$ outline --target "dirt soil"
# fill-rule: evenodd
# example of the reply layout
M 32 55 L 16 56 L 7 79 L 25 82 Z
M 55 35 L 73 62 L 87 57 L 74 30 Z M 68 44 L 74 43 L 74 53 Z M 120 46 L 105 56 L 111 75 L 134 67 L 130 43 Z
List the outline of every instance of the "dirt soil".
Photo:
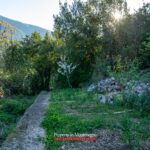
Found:
M 124 144 L 121 138 L 121 137 L 120 133 L 115 132 L 117 131 L 112 131 L 107 129 L 103 129 L 101 130 L 97 130 L 93 133 L 97 135 L 96 141 L 87 141 L 79 142 L 75 142 L 64 144 L 61 146 L 61 150 L 133 150 L 133 147 L 132 149 L 131 145 Z M 146 150 L 150 150 L 150 144 L 148 143 L 143 143 L 142 150 Z M 137 150 L 141 150 L 140 148 L 135 149 Z
M 16 128 L 14 132 L 9 135 L 7 139 L 4 143 L 0 149 L 1 150 L 44 150 L 44 144 L 43 140 L 45 136 L 45 132 L 44 129 L 40 126 L 42 119 L 43 121 L 44 114 L 48 105 L 48 100 L 50 96 L 50 93 L 48 92 L 41 92 L 41 94 L 37 97 L 35 101 L 26 111 L 21 119 L 18 123 Z

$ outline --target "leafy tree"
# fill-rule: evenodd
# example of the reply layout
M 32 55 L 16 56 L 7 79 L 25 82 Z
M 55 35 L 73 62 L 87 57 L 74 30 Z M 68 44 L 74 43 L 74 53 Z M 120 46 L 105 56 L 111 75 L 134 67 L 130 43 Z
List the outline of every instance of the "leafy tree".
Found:
M 1 73 L 3 69 L 2 68 L 4 67 L 3 60 L 3 54 L 4 50 L 8 44 L 8 40 L 10 40 L 12 36 L 12 35 L 14 32 L 15 31 L 13 27 L 10 25 L 1 20 L 0 21 L 0 71 Z
M 7 39 L 8 41 L 8 38 L 12 36 L 15 30 L 14 29 L 11 25 L 8 24 L 1 20 L 0 21 L 0 45 L 6 41 Z
M 142 65 L 141 63 L 143 69 L 144 68 L 149 68 L 150 66 L 149 59 L 150 61 L 150 34 L 147 34 L 148 36 L 144 41 L 142 44 L 142 47 L 140 51 L 140 55 L 139 53 L 140 57 L 139 55 Z
M 111 70 L 121 73 L 123 69 L 125 72 L 129 66 L 128 62 L 132 60 L 138 60 L 142 63 L 141 67 L 145 68 L 149 67 L 149 45 L 150 41 L 149 37 L 150 29 L 150 4 L 148 3 L 143 5 L 143 7 L 138 10 L 133 14 L 129 14 L 127 4 L 125 0 L 116 0 L 112 1 L 108 0 L 88 0 L 86 3 L 79 0 L 74 0 L 71 6 L 64 2 L 64 4 L 60 3 L 60 13 L 54 17 L 55 24 L 55 28 L 54 32 L 50 34 L 46 33 L 43 39 L 38 32 L 34 32 L 31 36 L 27 36 L 19 42 L 10 40 L 8 47 L 4 46 L 6 39 L 10 39 L 11 35 L 13 31 L 10 26 L 0 20 L 0 46 L 3 50 L 3 59 L 0 60 L 0 76 L 5 70 L 5 78 L 3 78 L 3 82 L 6 87 L 11 87 L 12 91 L 15 93 L 36 94 L 42 90 L 48 90 L 50 83 L 55 82 L 57 86 L 67 87 L 69 82 L 70 87 L 78 87 L 82 83 L 87 82 L 91 79 L 92 75 L 98 76 L 99 71 L 104 77 L 108 75 L 107 68 L 111 68 Z M 59 60 L 59 67 L 63 69 L 63 63 L 66 64 L 68 73 L 66 76 L 65 71 L 61 71 L 64 76 L 57 72 L 58 64 L 56 64 Z M 68 62 L 72 62 L 72 64 L 79 64 L 76 69 L 68 63 L 60 60 L 60 56 L 64 55 L 68 58 Z M 113 15 L 117 10 L 122 14 L 122 18 L 116 21 Z M 4 65 L 2 65 L 4 60 Z M 72 68 L 72 70 L 68 71 Z
M 61 37 L 67 46 L 65 48 L 67 57 L 71 59 L 72 62 L 79 65 L 78 67 L 72 75 L 71 80 L 72 78 L 72 85 L 76 87 L 77 86 L 81 83 L 86 81 L 90 78 L 93 71 L 93 66 L 95 63 L 95 57 L 99 50 L 99 46 L 100 38 L 99 32 L 100 28 L 99 27 L 98 20 L 94 20 L 94 16 L 93 15 L 92 10 L 89 5 L 80 1 L 74 1 L 72 5 L 70 7 L 66 2 L 64 5 L 60 3 L 60 14 L 54 17 L 55 21 L 55 28 L 58 32 L 60 38 Z
M 21 91 L 30 94 L 35 94 L 41 91 L 42 90 L 47 90 L 49 89 L 50 77 L 55 65 L 54 65 L 57 58 L 55 54 L 54 47 L 55 49 L 55 42 L 53 38 L 48 35 L 48 33 L 46 33 L 44 38 L 43 40 L 39 34 L 40 33 L 34 32 L 30 37 L 28 36 L 18 43 L 12 42 L 12 43 L 5 53 L 5 65 L 6 71 L 8 71 L 12 78 L 15 74 L 16 76 L 18 75 L 20 79 L 20 87 L 19 85 Z
M 34 74 L 32 78 L 32 83 L 31 83 L 33 91 L 36 93 L 42 90 L 48 90 L 49 88 L 50 76 L 52 72 L 54 63 L 55 63 L 55 59 L 56 59 L 54 50 L 55 46 L 53 39 L 46 33 L 44 38 L 42 41 L 40 35 L 37 33 L 33 33 L 31 37 L 32 38 L 26 39 L 25 44 L 23 41 L 23 47 L 27 57 L 28 63 L 30 64 L 31 68 L 34 68 Z
M 116 39 L 116 33 L 117 27 L 116 21 L 114 21 L 113 13 L 116 11 L 120 11 L 124 17 L 128 15 L 127 3 L 123 0 L 108 1 L 106 0 L 89 0 L 85 3 L 78 0 L 75 0 L 71 6 L 66 3 L 62 4 L 60 3 L 60 14 L 54 17 L 55 21 L 55 28 L 58 32 L 60 37 L 63 39 L 66 44 L 66 53 L 73 62 L 80 65 L 78 67 L 72 75 L 72 83 L 74 87 L 79 86 L 79 83 L 86 82 L 90 79 L 93 72 L 98 59 L 102 62 L 105 60 L 107 61 L 106 65 L 111 65 L 113 70 L 115 64 L 114 57 L 120 53 Z

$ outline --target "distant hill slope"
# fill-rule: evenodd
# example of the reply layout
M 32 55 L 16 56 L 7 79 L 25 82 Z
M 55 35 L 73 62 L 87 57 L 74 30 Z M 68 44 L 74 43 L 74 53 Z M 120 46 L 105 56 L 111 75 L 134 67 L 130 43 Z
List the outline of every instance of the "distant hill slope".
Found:
M 14 34 L 14 38 L 18 40 L 19 40 L 27 35 L 31 35 L 31 33 L 35 32 L 35 31 L 40 33 L 42 37 L 44 36 L 46 32 L 51 32 L 43 28 L 36 26 L 28 24 L 27 24 L 14 20 L 1 16 L 0 15 L 0 20 L 1 20 L 9 24 L 14 27 L 14 28 L 16 31 Z

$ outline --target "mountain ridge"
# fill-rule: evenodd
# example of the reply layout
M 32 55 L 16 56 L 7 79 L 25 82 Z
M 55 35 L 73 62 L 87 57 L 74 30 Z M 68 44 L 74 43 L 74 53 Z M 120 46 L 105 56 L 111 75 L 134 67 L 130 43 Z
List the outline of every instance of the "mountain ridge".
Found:
M 50 33 L 50 31 L 41 27 L 38 27 L 38 26 L 25 23 L 24 23 L 20 21 L 15 20 L 5 17 L 1 15 L 0 16 L 0 20 L 1 20 L 11 25 L 16 31 L 13 36 L 13 38 L 19 40 L 23 38 L 27 35 L 30 35 L 34 32 L 39 32 L 42 37 L 44 37 L 45 33 L 48 32 Z

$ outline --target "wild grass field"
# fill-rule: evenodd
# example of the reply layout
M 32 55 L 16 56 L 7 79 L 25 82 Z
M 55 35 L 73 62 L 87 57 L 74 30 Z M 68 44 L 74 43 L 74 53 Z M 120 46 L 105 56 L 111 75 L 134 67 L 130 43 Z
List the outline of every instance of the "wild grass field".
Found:
M 107 129 L 113 130 L 116 132 L 121 133 L 121 137 L 123 142 L 132 146 L 133 147 L 139 145 L 144 141 L 150 141 L 150 114 L 142 115 L 139 110 L 134 109 L 130 109 L 120 103 L 108 104 L 99 104 L 96 99 L 97 95 L 93 93 L 88 94 L 88 93 L 81 89 L 64 89 L 60 90 L 53 91 L 51 95 L 49 107 L 44 120 L 42 124 L 46 131 L 46 140 L 45 138 L 46 145 L 46 149 L 60 149 L 60 146 L 66 142 L 54 141 L 54 133 L 62 134 L 85 133 L 93 133 L 97 129 Z
M 44 150 L 44 145 L 47 150 L 58 150 L 63 146 L 67 144 L 77 143 L 78 142 L 58 141 L 54 141 L 54 134 L 93 133 L 100 131 L 111 131 L 119 134 L 120 139 L 123 144 L 130 146 L 130 149 L 136 150 L 141 149 L 143 145 L 149 145 L 144 150 L 150 150 L 150 0 L 140 0 L 132 1 L 132 9 L 130 5 L 131 0 L 66 0 L 62 2 L 58 2 L 58 0 L 45 2 L 41 1 L 34 2 L 20 1 L 18 0 L 17 5 L 14 1 L 13 5 L 4 1 L 0 3 L 0 11 L 2 6 L 4 11 L 11 8 L 10 19 L 1 16 L 0 17 L 0 146 L 14 129 L 17 123 L 25 111 L 34 101 L 35 95 L 39 95 L 42 91 L 46 91 L 44 95 L 38 99 L 33 107 L 25 117 L 25 129 L 26 137 L 23 133 L 19 138 L 26 148 L 29 149 Z M 26 22 L 28 16 L 31 23 L 35 19 L 37 24 L 42 23 L 47 29 L 45 22 L 54 24 L 52 31 L 46 30 L 44 36 L 39 27 L 30 26 L 30 21 L 26 24 L 18 22 L 21 19 Z M 104 139 L 105 145 L 98 149 L 112 150 L 112 146 L 116 147 L 110 138 L 111 143 L 107 143 L 109 136 L 107 135 L 108 138 Z M 22 33 L 25 30 L 26 36 L 18 40 L 16 36 L 18 32 Z M 58 6 L 53 9 L 54 13 L 47 11 L 56 1 Z M 6 145 L 20 147 L 20 140 Z M 27 11 L 26 6 L 30 5 L 31 12 Z M 80 149 L 87 150 L 82 143 Z M 18 21 L 13 21 L 11 18 L 16 18 Z M 42 11 L 42 16 L 37 14 Z M 43 137 L 45 140 L 45 146 L 43 143 Z M 17 18 L 18 14 L 23 17 Z M 90 147 L 92 142 L 88 150 L 95 149 Z M 37 149 L 38 144 L 42 146 Z M 58 8 L 58 13 L 54 11 Z M 37 8 L 37 13 L 33 11 Z M 51 14 L 54 18 L 49 18 Z M 39 138 L 39 133 L 43 135 Z M 29 145 L 34 148 L 28 148 Z M 36 145 L 37 139 L 39 143 Z M 46 19 L 44 24 L 43 19 Z M 69 150 L 73 147 L 68 147 Z M 48 105 L 48 98 L 50 99 Z M 102 142 L 98 140 L 95 142 Z

